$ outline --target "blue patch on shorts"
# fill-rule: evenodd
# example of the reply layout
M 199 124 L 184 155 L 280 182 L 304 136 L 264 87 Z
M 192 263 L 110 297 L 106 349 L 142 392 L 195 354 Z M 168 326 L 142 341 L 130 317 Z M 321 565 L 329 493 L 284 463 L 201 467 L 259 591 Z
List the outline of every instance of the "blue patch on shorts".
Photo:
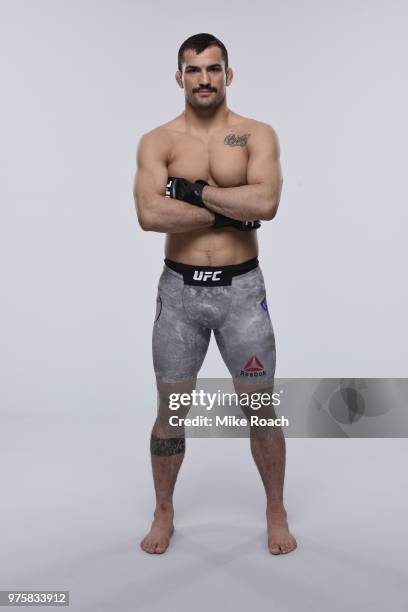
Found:
M 266 297 L 265 297 L 261 300 L 260 304 L 263 309 L 267 312 L 268 312 L 268 309 Z

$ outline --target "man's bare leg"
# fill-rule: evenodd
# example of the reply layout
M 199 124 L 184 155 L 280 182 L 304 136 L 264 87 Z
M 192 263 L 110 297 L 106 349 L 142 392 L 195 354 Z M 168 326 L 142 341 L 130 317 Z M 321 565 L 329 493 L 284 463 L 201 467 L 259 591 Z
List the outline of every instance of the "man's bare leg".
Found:
M 153 554 L 162 554 L 167 549 L 174 530 L 173 517 L 174 519 L 173 495 L 177 476 L 185 454 L 185 442 L 183 438 L 168 438 L 160 437 L 156 422 L 152 430 L 151 441 L 151 457 L 156 498 L 156 507 L 154 513 L 154 518 L 149 532 L 141 542 L 141 546 L 144 551 Z
M 174 516 L 173 495 L 178 474 L 185 455 L 185 440 L 183 427 L 169 427 L 169 417 L 174 414 L 169 409 L 169 394 L 176 392 L 180 393 L 189 392 L 195 387 L 195 381 L 192 382 L 175 384 L 169 383 L 158 383 L 159 403 L 159 412 L 151 433 L 150 448 L 156 503 L 153 520 L 150 531 L 141 542 L 141 548 L 146 552 L 153 554 L 161 554 L 165 552 L 169 545 L 171 537 L 174 531 Z M 177 411 L 177 416 L 185 417 L 188 412 L 189 408 L 185 407 Z
M 266 491 L 267 503 L 266 513 L 268 537 L 268 547 L 271 553 L 276 555 L 289 552 L 296 548 L 297 542 L 289 530 L 287 520 L 287 514 L 283 502 L 283 493 L 286 451 L 285 439 L 283 434 L 274 433 L 273 435 L 267 436 L 257 435 L 251 436 L 251 451 L 260 474 Z
M 287 520 L 287 514 L 284 506 L 283 499 L 286 453 L 286 447 L 284 435 L 281 427 L 257 426 L 252 426 L 250 433 L 250 445 L 252 454 L 264 485 L 267 499 L 266 513 L 269 551 L 276 555 L 289 552 L 297 548 L 297 542 L 289 530 Z M 255 412 L 248 407 L 241 407 L 248 420 L 255 414 L 261 419 L 276 419 L 276 414 L 272 405 L 262 407 Z M 250 389 L 235 382 L 234 386 L 237 393 L 253 394 L 266 393 L 272 396 L 274 386 L 255 386 Z

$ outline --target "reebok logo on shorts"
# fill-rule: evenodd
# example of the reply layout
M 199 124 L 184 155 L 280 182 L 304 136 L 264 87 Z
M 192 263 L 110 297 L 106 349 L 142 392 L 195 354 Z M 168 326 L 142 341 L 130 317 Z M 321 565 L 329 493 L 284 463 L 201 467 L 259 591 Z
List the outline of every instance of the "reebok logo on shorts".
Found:
M 247 377 L 254 377 L 263 376 L 267 374 L 262 363 L 256 355 L 252 355 L 247 361 L 241 371 L 240 375 Z

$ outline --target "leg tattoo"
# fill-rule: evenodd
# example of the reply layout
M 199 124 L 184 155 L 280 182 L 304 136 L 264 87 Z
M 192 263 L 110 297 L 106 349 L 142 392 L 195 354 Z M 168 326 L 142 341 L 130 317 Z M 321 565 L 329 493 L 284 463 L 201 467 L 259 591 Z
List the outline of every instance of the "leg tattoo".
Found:
M 152 434 L 150 447 L 151 453 L 158 456 L 162 456 L 166 457 L 185 452 L 185 438 L 158 438 Z

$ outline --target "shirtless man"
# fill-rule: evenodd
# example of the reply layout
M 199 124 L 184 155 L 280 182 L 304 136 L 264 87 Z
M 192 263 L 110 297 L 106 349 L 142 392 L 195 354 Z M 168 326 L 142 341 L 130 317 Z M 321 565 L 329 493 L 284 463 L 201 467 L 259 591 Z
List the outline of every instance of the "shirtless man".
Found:
M 228 54 L 222 42 L 210 34 L 197 34 L 186 40 L 179 50 L 176 80 L 185 97 L 185 110 L 181 115 L 143 135 L 138 146 L 134 196 L 139 223 L 143 230 L 166 233 L 165 264 L 159 283 L 153 334 L 153 359 L 159 398 L 159 412 L 152 431 L 150 448 L 156 497 L 156 506 L 151 529 L 140 545 L 148 553 L 164 553 L 174 530 L 173 492 L 185 450 L 185 438 L 172 436 L 163 417 L 167 413 L 169 393 L 195 388 L 196 377 L 206 354 L 212 330 L 236 389 L 259 389 L 259 384 L 272 386 L 275 369 L 275 343 L 272 325 L 267 308 L 264 281 L 257 257 L 258 253 L 256 230 L 261 221 L 271 221 L 277 212 L 282 184 L 278 137 L 270 125 L 241 116 L 226 106 L 226 87 L 232 83 L 233 71 L 228 65 Z M 296 549 L 296 540 L 289 531 L 283 499 L 285 464 L 285 440 L 283 435 L 269 437 L 251 436 L 251 450 L 266 491 L 266 513 L 269 552 L 276 555 Z

